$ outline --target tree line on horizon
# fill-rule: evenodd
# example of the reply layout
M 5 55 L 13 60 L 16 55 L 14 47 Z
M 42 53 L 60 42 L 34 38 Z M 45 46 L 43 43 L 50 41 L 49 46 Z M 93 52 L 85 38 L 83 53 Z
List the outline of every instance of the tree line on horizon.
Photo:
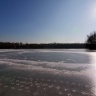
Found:
M 0 42 L 0 49 L 79 49 L 86 48 L 92 50 L 96 50 L 96 31 L 95 31 L 91 33 L 87 36 L 87 41 L 86 39 L 85 43 L 46 43 L 48 44 L 44 43 L 46 44 L 40 43 L 42 44 L 33 43 L 28 44 L 30 43 L 21 43 L 23 42 L 18 43 L 12 42 L 14 43 L 10 42 Z
M 78 49 L 85 48 L 85 44 L 83 43 L 51 43 L 45 44 L 41 44 L 31 43 L 33 44 L 29 43 L 31 44 L 27 43 L 18 43 L 12 42 L 14 43 L 8 42 L 0 42 L 0 49 L 60 49 L 58 48 L 63 49 L 68 49 L 72 48 L 75 49 L 73 48 Z

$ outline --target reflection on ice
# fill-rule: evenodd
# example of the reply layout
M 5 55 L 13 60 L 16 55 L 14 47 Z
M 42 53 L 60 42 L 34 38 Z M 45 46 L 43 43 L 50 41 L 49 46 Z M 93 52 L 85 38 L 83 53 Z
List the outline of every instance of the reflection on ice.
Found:
M 95 75 L 96 71 L 96 52 L 92 52 L 90 53 L 91 57 L 91 64 L 92 62 L 91 67 L 92 71 L 91 69 L 91 74 L 90 75 L 92 76 L 88 76 L 91 78 L 92 86 L 92 91 L 95 96 L 96 94 L 96 73 Z M 86 87 L 88 87 L 87 85 Z
M 96 53 L 80 51 L 80 52 L 73 50 L 75 51 L 66 51 L 58 50 L 60 51 L 52 50 L 48 51 L 44 50 L 45 51 L 39 50 L 33 50 L 35 51 L 29 50 L 9 50 L 11 51 L 6 50 L 6 52 L 5 52 L 1 50 L 0 53 L 0 96 L 3 94 L 6 94 L 3 96 L 15 96 L 13 95 L 22 96 L 67 96 L 95 96 L 96 94 L 96 74 L 95 76 L 96 68 Z

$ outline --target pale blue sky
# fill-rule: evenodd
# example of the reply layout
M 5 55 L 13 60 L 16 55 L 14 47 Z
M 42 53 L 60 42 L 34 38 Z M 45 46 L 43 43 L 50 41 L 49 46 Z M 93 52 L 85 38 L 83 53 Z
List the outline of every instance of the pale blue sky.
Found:
M 91 32 L 95 30 L 96 30 L 96 0 L 0 0 L 0 41 L 18 42 L 31 43 L 50 43 L 54 42 L 61 43 L 65 43 L 76 42 L 74 43 L 81 42 L 85 42 L 86 38 L 87 35 Z

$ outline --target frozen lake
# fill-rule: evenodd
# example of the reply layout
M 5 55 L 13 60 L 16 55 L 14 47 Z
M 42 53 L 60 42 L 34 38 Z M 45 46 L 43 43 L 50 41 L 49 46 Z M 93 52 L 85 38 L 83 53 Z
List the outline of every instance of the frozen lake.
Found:
M 0 50 L 0 96 L 96 96 L 96 73 L 95 75 L 96 69 L 96 52 L 86 52 L 86 50 L 81 49 L 83 50 L 77 49 L 79 50 L 56 49 L 36 50 L 38 49 L 30 50 L 9 50 L 4 49 Z

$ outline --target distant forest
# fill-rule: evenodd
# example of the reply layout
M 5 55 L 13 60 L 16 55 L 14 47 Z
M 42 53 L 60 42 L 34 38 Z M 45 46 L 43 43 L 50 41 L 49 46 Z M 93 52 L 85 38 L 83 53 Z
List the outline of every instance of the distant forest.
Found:
M 0 49 L 80 49 L 85 48 L 85 44 L 83 43 L 54 43 L 42 44 L 44 43 L 40 44 L 32 43 L 33 44 L 29 43 L 31 44 L 27 43 L 18 43 L 12 42 L 14 43 L 8 42 L 0 42 Z

